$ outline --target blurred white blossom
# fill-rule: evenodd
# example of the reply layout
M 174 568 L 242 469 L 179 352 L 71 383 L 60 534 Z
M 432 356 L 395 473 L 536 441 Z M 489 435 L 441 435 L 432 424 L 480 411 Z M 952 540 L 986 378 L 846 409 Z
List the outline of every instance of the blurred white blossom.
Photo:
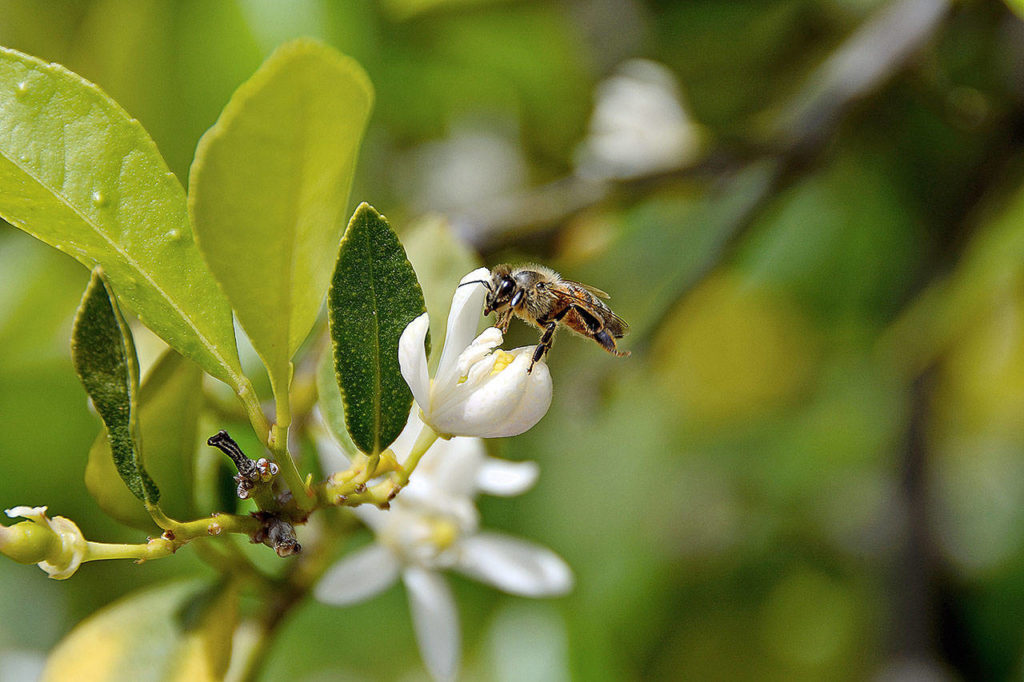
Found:
M 551 403 L 552 383 L 548 368 L 542 360 L 534 364 L 532 373 L 527 373 L 535 347 L 521 347 L 508 352 L 496 348 L 503 340 L 502 331 L 492 326 L 475 338 L 486 290 L 482 284 L 470 284 L 476 280 L 486 280 L 490 277 L 488 269 L 480 268 L 464 276 L 453 297 L 442 354 L 434 379 L 430 379 L 424 341 L 430 324 L 426 313 L 415 319 L 404 331 L 399 344 L 399 360 L 402 374 L 422 412 L 423 419 L 436 433 L 446 436 L 502 437 L 517 435 L 531 428 L 545 415 Z
M 673 74 L 667 67 L 653 61 L 634 59 L 621 64 L 616 73 L 601 83 L 596 89 L 594 110 L 591 118 L 588 136 L 577 152 L 577 176 L 593 180 L 629 179 L 685 166 L 696 158 L 700 148 L 700 129 L 689 117 Z
M 503 131 L 515 126 L 504 126 L 491 122 L 481 123 L 458 124 L 447 139 L 425 143 L 415 150 L 409 163 L 397 169 L 397 181 L 402 192 L 419 211 L 453 212 L 517 192 L 525 186 L 528 174 L 526 161 L 514 136 Z
M 450 568 L 511 594 L 533 597 L 559 596 L 568 592 L 574 583 L 569 566 L 550 550 L 518 538 L 480 530 L 480 518 L 473 499 L 479 493 L 509 496 L 527 491 L 537 479 L 537 464 L 504 461 L 487 456 L 478 438 L 457 438 L 438 442 L 423 459 L 408 484 L 387 511 L 363 505 L 354 510 L 375 534 L 377 541 L 345 557 L 328 570 L 314 592 L 321 602 L 344 606 L 371 598 L 401 579 L 407 591 L 415 631 L 423 660 L 435 680 L 451 680 L 458 671 L 461 645 L 457 610 L 449 585 L 440 572 Z M 391 447 L 402 462 L 423 425 L 414 413 L 402 435 Z M 320 438 L 321 458 L 327 468 L 340 464 L 337 446 Z

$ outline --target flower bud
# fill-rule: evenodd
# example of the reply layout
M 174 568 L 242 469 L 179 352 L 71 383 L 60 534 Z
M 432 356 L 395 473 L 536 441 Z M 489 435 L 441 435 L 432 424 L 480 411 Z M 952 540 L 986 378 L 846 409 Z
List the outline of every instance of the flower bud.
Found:
M 35 523 L 31 521 L 26 521 L 10 526 L 0 526 L 0 552 L 19 563 L 26 564 L 31 564 L 46 560 L 55 551 L 59 551 L 60 543 L 59 536 L 47 527 Z
M 22 517 L 29 520 L 9 527 L 0 527 L 0 551 L 20 563 L 35 563 L 53 579 L 66 579 L 76 572 L 88 549 L 88 543 L 75 523 L 64 517 L 55 517 L 51 519 L 46 516 L 46 507 L 35 507 L 19 506 L 5 511 L 10 518 Z

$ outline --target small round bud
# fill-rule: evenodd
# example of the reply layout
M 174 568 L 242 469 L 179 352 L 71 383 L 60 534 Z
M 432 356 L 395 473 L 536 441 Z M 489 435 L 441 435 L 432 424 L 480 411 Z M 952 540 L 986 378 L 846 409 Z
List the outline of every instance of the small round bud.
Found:
M 22 517 L 30 520 L 3 529 L 0 539 L 0 551 L 23 563 L 35 563 L 53 579 L 66 579 L 75 573 L 88 551 L 88 543 L 75 523 L 64 517 L 57 516 L 51 519 L 46 516 L 46 507 L 35 507 L 19 506 L 5 511 L 10 518 Z
M 60 543 L 59 536 L 48 527 L 29 521 L 25 521 L 9 526 L 0 526 L 0 551 L 18 563 L 31 564 L 46 560 L 55 550 L 59 551 Z

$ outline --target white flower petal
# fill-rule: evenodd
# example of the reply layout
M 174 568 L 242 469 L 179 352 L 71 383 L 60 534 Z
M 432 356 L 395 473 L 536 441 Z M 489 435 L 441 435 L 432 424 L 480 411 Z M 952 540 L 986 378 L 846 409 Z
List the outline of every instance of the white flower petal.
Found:
M 61 516 L 55 516 L 48 524 L 53 531 L 58 534 L 61 540 L 62 550 L 57 563 L 45 560 L 36 564 L 53 579 L 62 580 L 69 578 L 77 571 L 88 550 L 87 543 L 77 525 L 71 520 Z
M 5 510 L 6 515 L 11 519 L 20 517 L 38 522 L 42 522 L 46 517 L 47 506 L 35 507 L 21 505 Z
M 481 317 L 483 305 L 487 290 L 483 284 L 466 284 L 475 280 L 489 281 L 490 273 L 486 268 L 479 268 L 464 276 L 454 293 L 448 318 L 444 346 L 435 377 L 445 377 L 455 372 L 458 358 L 474 339 Z
M 548 412 L 552 399 L 552 384 L 548 366 L 542 361 L 534 364 L 532 373 L 527 376 L 526 389 L 515 411 L 508 415 L 505 431 L 505 435 L 511 436 L 520 434 L 532 428 Z M 518 364 L 528 367 L 533 351 L 531 346 L 528 353 L 517 356 L 515 361 L 507 369 L 511 371 L 519 371 Z
M 531 488 L 535 483 L 539 475 L 539 465 L 534 461 L 517 462 L 488 457 L 481 463 L 476 476 L 476 487 L 481 492 L 498 496 L 513 496 L 521 494 Z
M 400 370 L 404 379 L 409 386 L 417 403 L 422 410 L 426 411 L 430 410 L 430 382 L 428 370 L 428 363 L 424 344 L 429 328 L 429 318 L 427 313 L 423 313 L 409 324 L 402 333 L 399 343 L 399 358 Z
M 512 351 L 515 357 L 509 365 L 496 374 L 492 374 L 474 386 L 466 382 L 473 390 L 471 394 L 457 403 L 458 410 L 452 409 L 437 418 L 452 428 L 451 433 L 468 433 L 484 437 L 503 437 L 517 435 L 526 431 L 539 421 L 547 411 L 551 403 L 552 389 L 550 374 L 545 364 L 537 362 L 531 374 L 526 373 L 533 353 L 532 346 Z
M 395 582 L 398 577 L 400 568 L 399 562 L 392 552 L 382 545 L 374 543 L 347 556 L 330 568 L 315 588 L 315 597 L 323 603 L 343 606 L 367 600 L 382 592 Z
M 450 588 L 443 577 L 433 572 L 417 568 L 408 568 L 403 571 L 403 579 L 407 588 L 414 627 L 421 655 L 428 670 L 436 680 L 454 680 L 458 671 L 461 645 L 457 610 Z
M 464 539 L 461 546 L 462 552 L 455 568 L 467 575 L 511 594 L 530 597 L 546 597 L 563 595 L 570 591 L 573 585 L 572 571 L 565 562 L 550 550 L 530 542 L 496 533 L 480 533 Z
M 442 490 L 449 495 L 472 497 L 476 492 L 476 479 L 478 470 L 486 458 L 486 452 L 481 439 L 469 437 L 456 437 L 449 440 L 437 443 L 424 457 L 412 478 L 413 485 L 417 479 L 430 481 L 433 486 Z
M 363 504 L 351 510 L 366 526 L 375 532 L 379 532 L 379 530 L 387 524 L 390 518 L 388 511 L 382 510 L 375 506 Z

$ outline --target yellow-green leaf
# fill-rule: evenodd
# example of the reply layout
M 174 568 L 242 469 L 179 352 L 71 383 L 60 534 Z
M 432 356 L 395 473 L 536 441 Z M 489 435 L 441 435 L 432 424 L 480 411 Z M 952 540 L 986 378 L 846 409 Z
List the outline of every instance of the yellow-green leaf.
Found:
M 121 303 L 167 342 L 237 391 L 247 384 L 239 366 L 230 309 L 192 239 L 184 192 L 144 129 L 99 88 L 66 69 L 8 49 L 0 48 L 0 216 L 18 228 L 71 255 L 88 267 L 102 266 Z
M 190 208 L 203 254 L 235 309 L 239 320 L 268 369 L 279 402 L 287 395 L 291 357 L 310 331 L 322 304 L 347 213 L 347 204 L 359 147 L 374 98 L 366 72 L 353 60 L 311 40 L 297 40 L 280 47 L 234 95 L 215 125 L 201 139 L 190 175 Z
M 202 373 L 197 365 L 170 349 L 152 367 L 142 384 L 139 393 L 138 424 L 145 449 L 146 469 L 158 483 L 161 493 L 161 509 L 173 518 L 190 518 L 193 514 L 192 494 L 193 470 L 198 418 L 202 404 Z M 123 484 L 114 465 L 109 442 L 105 434 L 101 433 L 91 448 L 85 474 L 86 486 L 92 496 L 107 514 L 123 523 L 146 530 L 152 530 L 154 526 L 151 516 Z
M 132 594 L 99 611 L 76 627 L 55 649 L 48 660 L 42 676 L 42 682 L 65 682 L 69 680 L 88 680 L 92 682 L 209 682 L 222 679 L 230 661 L 232 637 L 238 619 L 238 595 L 234 585 L 210 585 L 201 581 L 191 580 L 163 585 Z
M 76 316 L 72 333 L 72 357 L 75 368 L 87 393 L 105 425 L 105 432 L 116 469 L 123 481 L 137 498 L 150 502 L 159 501 L 159 491 L 143 467 L 137 420 L 137 400 L 139 376 L 138 362 L 131 333 L 119 310 L 101 270 L 97 268 L 93 273 Z

